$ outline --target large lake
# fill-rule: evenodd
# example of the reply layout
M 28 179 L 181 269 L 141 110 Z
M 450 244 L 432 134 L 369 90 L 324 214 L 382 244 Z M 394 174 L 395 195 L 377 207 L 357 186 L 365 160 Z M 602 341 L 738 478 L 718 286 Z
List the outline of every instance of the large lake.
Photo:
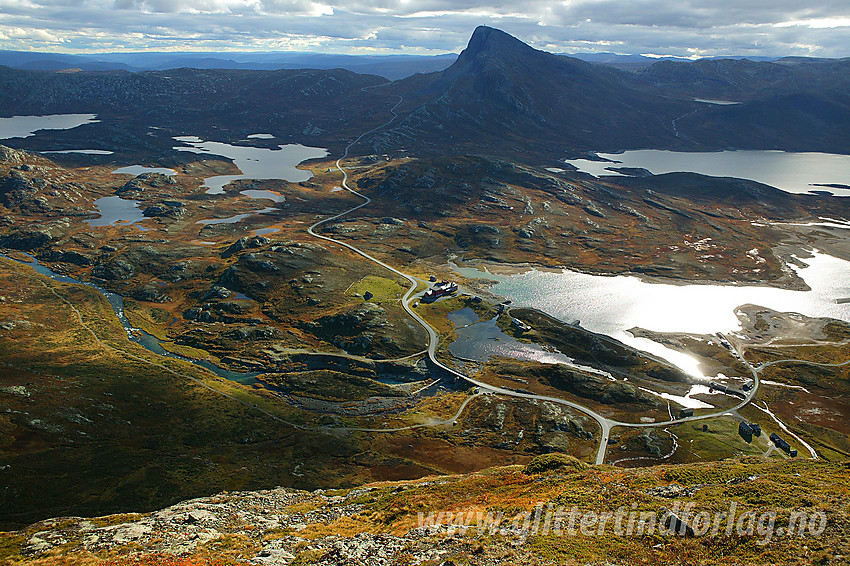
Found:
M 306 160 L 326 157 L 328 153 L 327 149 L 304 146 L 299 144 L 279 145 L 277 149 L 246 146 L 238 146 L 220 142 L 204 141 L 194 136 L 183 136 L 173 138 L 188 145 L 175 147 L 176 150 L 202 154 L 220 155 L 232 159 L 235 165 L 243 172 L 239 175 L 224 175 L 205 178 L 208 194 L 222 194 L 227 184 L 240 179 L 253 179 L 258 180 L 279 179 L 291 182 L 300 182 L 309 180 L 312 176 L 311 171 L 299 169 L 296 166 Z
M 605 276 L 585 274 L 567 270 L 560 272 L 530 270 L 524 273 L 507 276 L 492 276 L 470 269 L 458 270 L 465 276 L 484 276 L 499 280 L 491 289 L 494 293 L 512 300 L 516 306 L 534 307 L 568 323 L 579 319 L 583 328 L 613 337 L 625 343 L 665 358 L 694 375 L 701 376 L 695 360 L 647 339 L 633 337 L 627 330 L 636 327 L 662 332 L 693 333 L 705 334 L 740 330 L 740 325 L 734 309 L 745 304 L 754 304 L 785 312 L 795 312 L 814 317 L 827 317 L 850 321 L 850 303 L 838 304 L 838 300 L 850 297 L 850 262 L 816 252 L 814 257 L 802 260 L 808 265 L 794 270 L 810 287 L 811 291 L 797 291 L 769 287 L 701 284 L 680 285 L 651 282 L 632 276 Z
M 614 163 L 584 159 L 565 160 L 581 171 L 596 176 L 609 175 L 618 176 L 622 174 L 605 169 L 609 167 L 625 167 L 644 168 L 655 174 L 678 172 L 691 172 L 720 177 L 733 177 L 757 181 L 793 193 L 807 193 L 813 190 L 827 191 L 839 196 L 850 196 L 849 189 L 818 186 L 813 185 L 839 184 L 850 186 L 850 156 L 824 153 L 795 153 L 791 152 L 743 150 L 712 152 L 678 152 L 663 150 L 633 150 L 620 153 L 598 153 L 600 157 L 618 162 Z
M 16 116 L 8 118 L 0 118 L 0 139 L 4 139 L 28 137 L 41 130 L 58 130 L 71 129 L 85 124 L 98 122 L 95 114 L 62 114 L 58 115 L 32 116 Z

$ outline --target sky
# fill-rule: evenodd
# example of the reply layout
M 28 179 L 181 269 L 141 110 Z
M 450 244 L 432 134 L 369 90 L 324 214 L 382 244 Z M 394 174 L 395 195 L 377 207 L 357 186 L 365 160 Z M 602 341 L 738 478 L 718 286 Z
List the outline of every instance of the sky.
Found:
M 345 0 L 337 2 L 318 0 L 0 0 L 0 49 L 76 53 L 131 51 L 301 51 L 360 54 L 435 54 L 462 51 L 476 25 L 489 25 L 506 31 L 537 48 L 560 53 L 597 52 L 692 57 L 727 55 L 850 57 L 850 2 L 846 0 L 563 0 L 470 0 L 461 3 L 451 0 Z

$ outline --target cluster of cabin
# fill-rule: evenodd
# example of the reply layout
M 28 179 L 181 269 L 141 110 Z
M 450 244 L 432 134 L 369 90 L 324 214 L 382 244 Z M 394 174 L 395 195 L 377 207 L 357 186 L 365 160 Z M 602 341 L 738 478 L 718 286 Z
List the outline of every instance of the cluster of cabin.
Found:
M 759 437 L 762 431 L 760 425 L 757 423 L 748 423 L 742 420 L 739 424 L 739 429 L 738 429 L 740 436 L 749 442 L 751 441 L 753 436 Z
M 458 285 L 455 281 L 445 281 L 435 282 L 422 296 L 422 302 L 432 302 L 443 296 L 452 295 L 458 291 Z
M 740 421 L 738 431 L 739 435 L 747 442 L 751 442 L 753 437 L 761 436 L 762 431 L 759 424 L 745 421 Z M 796 449 L 791 449 L 789 443 L 774 432 L 769 437 L 770 441 L 774 443 L 775 446 L 788 454 L 792 457 L 796 457 L 798 453 Z

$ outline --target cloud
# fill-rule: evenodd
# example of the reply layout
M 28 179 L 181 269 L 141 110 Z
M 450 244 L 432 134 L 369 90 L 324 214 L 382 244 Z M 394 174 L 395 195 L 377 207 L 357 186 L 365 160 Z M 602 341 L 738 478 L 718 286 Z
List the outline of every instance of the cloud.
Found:
M 469 0 L 459 7 L 456 0 L 179 0 L 0 0 L 0 48 L 51 51 L 168 50 L 303 50 L 333 52 L 387 52 L 435 53 L 462 50 L 475 26 L 482 23 L 503 29 L 536 47 L 558 52 L 605 51 L 690 56 L 713 55 L 791 55 L 850 56 L 850 5 L 844 0 L 815 0 L 805 4 L 795 0 L 617 0 L 524 0 Z

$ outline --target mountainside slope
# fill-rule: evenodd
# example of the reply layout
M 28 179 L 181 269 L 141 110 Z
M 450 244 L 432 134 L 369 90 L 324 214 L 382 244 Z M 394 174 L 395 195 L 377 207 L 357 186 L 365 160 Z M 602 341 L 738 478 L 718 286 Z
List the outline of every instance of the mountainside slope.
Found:
M 774 94 L 817 90 L 841 92 L 850 87 L 850 59 L 809 59 L 787 58 L 774 62 L 756 62 L 745 59 L 704 59 L 691 62 L 671 61 L 660 61 L 635 73 L 638 82 L 651 87 L 680 92 L 689 96 L 726 99 L 737 101 L 769 92 Z
M 847 91 L 819 92 L 800 91 L 774 95 L 770 94 L 736 105 L 718 106 L 712 105 L 701 111 L 683 117 L 676 122 L 681 138 L 720 148 L 773 149 L 789 151 L 837 153 L 850 154 L 850 96 Z
M 0 106 L 4 115 L 37 115 L 71 113 L 97 113 L 102 123 L 93 127 L 98 130 L 119 129 L 123 145 L 116 149 L 127 150 L 128 135 L 141 136 L 143 141 L 151 141 L 151 126 L 163 129 L 171 135 L 190 133 L 201 135 L 213 131 L 217 138 L 237 139 L 258 131 L 272 131 L 296 140 L 313 137 L 328 143 L 340 140 L 348 130 L 362 131 L 362 120 L 370 120 L 370 109 L 382 101 L 363 89 L 383 84 L 387 80 L 373 75 L 363 75 L 343 70 L 281 70 L 277 71 L 177 69 L 136 73 L 120 72 L 95 72 L 61 73 L 18 70 L 0 67 Z M 69 130 L 54 133 L 54 139 L 74 135 Z M 172 145 L 170 136 L 166 136 L 166 146 Z M 114 134 L 101 132 L 100 139 Z
M 0 533 L 0 564 L 106 565 L 125 564 L 168 565 L 287 564 L 369 564 L 484 565 L 507 564 L 778 564 L 826 564 L 841 560 L 850 549 L 847 537 L 848 471 L 845 466 L 811 462 L 783 462 L 754 458 L 686 466 L 635 469 L 591 468 L 561 454 L 537 457 L 529 465 L 490 469 L 464 476 L 429 477 L 414 481 L 374 484 L 350 490 L 304 492 L 280 488 L 255 492 L 232 492 L 190 501 L 148 514 L 123 514 L 87 520 L 76 518 L 46 520 L 14 533 Z
M 421 146 L 438 147 L 447 143 L 499 148 L 516 145 L 544 149 L 555 144 L 561 147 L 603 146 L 611 143 L 661 145 L 673 143 L 676 138 L 669 122 L 686 108 L 682 103 L 671 102 L 658 95 L 631 88 L 628 74 L 612 68 L 595 65 L 576 59 L 536 50 L 500 30 L 481 26 L 476 29 L 467 47 L 452 66 L 442 72 L 425 77 L 414 77 L 397 82 L 390 88 L 407 99 L 404 107 L 410 112 L 383 139 L 412 139 Z
M 257 106 L 256 110 L 267 110 L 269 106 L 282 107 L 296 107 L 312 105 L 354 90 L 384 82 L 378 77 L 353 73 L 349 71 L 293 70 L 267 71 L 179 69 L 135 73 L 111 72 L 56 73 L 33 71 L 22 71 L 0 67 L 0 76 L 3 86 L 0 90 L 0 101 L 5 109 L 19 113 L 104 112 L 143 110 L 152 114 L 169 108 L 214 110 L 208 106 L 238 101 Z M 275 90 L 275 100 L 268 99 L 268 89 Z
M 406 100 L 401 109 L 407 113 L 392 130 L 374 135 L 373 143 L 377 151 L 411 146 L 438 152 L 448 144 L 474 147 L 492 151 L 550 152 L 558 147 L 575 152 L 650 148 L 700 151 L 735 148 L 850 152 L 850 113 L 845 93 L 850 85 L 850 60 L 783 60 L 775 63 L 738 60 L 661 61 L 635 74 L 569 57 L 538 51 L 502 31 L 482 26 L 476 29 L 469 43 L 453 65 L 441 73 L 413 76 L 388 87 Z M 743 106 L 705 104 L 696 98 L 717 98 L 747 103 Z

